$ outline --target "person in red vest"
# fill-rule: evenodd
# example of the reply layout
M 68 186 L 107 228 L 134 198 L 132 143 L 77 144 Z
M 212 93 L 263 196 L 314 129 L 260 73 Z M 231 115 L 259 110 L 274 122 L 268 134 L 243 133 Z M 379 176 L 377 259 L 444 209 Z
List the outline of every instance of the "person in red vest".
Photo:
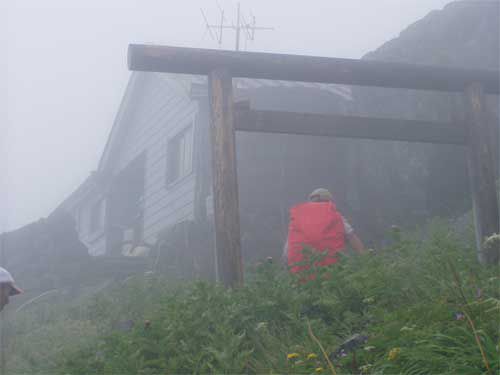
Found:
M 292 273 L 297 273 L 308 267 L 295 265 L 304 260 L 303 252 L 304 248 L 310 248 L 316 251 L 327 252 L 326 256 L 318 265 L 329 265 L 338 262 L 337 253 L 345 250 L 346 241 L 356 252 L 360 253 L 365 250 L 362 242 L 354 232 L 353 228 L 338 211 L 333 201 L 331 193 L 326 189 L 320 188 L 313 191 L 309 196 L 309 202 L 303 203 L 295 206 L 290 209 L 290 220 L 287 243 L 284 250 L 287 258 L 288 264 Z

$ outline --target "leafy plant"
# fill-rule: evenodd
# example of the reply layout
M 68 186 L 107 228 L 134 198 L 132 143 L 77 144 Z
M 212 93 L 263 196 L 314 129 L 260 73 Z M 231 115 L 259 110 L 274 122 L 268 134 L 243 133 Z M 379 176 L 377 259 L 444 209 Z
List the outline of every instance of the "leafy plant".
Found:
M 326 267 L 316 266 L 321 255 L 310 252 L 308 262 L 309 270 L 299 275 L 292 275 L 269 259 L 256 266 L 248 265 L 247 286 L 231 290 L 203 282 L 175 285 L 170 281 L 151 276 L 138 276 L 70 304 L 63 302 L 52 304 L 50 318 L 40 321 L 37 310 L 20 313 L 13 325 L 13 338 L 8 350 L 9 367 L 12 373 L 110 374 L 221 373 L 240 374 L 281 373 L 448 374 L 498 374 L 500 294 L 498 268 L 479 266 L 472 246 L 463 242 L 447 229 L 435 223 L 434 228 L 422 241 L 417 236 L 400 233 L 391 247 L 357 256 L 343 254 L 337 264 Z M 345 340 L 355 334 L 367 335 L 367 342 L 339 355 L 333 355 Z

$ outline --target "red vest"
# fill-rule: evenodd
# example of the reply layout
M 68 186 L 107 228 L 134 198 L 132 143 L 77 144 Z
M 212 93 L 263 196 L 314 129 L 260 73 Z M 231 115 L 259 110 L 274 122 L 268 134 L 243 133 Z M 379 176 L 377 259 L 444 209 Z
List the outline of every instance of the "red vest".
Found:
M 288 239 L 288 263 L 291 268 L 291 272 L 295 273 L 307 268 L 307 266 L 292 266 L 296 263 L 305 260 L 302 252 L 305 247 L 313 248 L 316 251 L 327 251 L 327 256 L 318 265 L 329 265 L 337 262 L 336 253 L 343 250 L 345 246 L 345 231 L 343 221 L 341 216 L 333 202 L 309 202 L 295 206 L 290 209 L 290 221 Z

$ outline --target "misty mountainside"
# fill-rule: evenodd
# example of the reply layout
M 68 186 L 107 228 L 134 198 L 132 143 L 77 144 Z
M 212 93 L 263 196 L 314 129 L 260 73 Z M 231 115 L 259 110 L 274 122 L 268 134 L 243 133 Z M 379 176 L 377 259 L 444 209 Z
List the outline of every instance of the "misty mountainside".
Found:
M 387 42 L 376 50 L 365 55 L 363 59 L 420 64 L 447 66 L 459 68 L 476 68 L 490 70 L 497 70 L 500 58 L 498 53 L 500 40 L 499 31 L 499 3 L 495 1 L 455 1 L 446 6 L 443 10 L 437 10 L 430 12 L 427 16 L 411 25 L 401 32 L 398 37 Z
M 471 208 L 468 184 L 465 148 L 461 146 L 394 142 L 365 141 L 363 147 L 359 147 L 360 189 L 361 210 L 375 212 L 370 231 L 380 232 L 389 219 L 398 224 L 418 223 L 422 219 L 436 216 L 451 217 L 458 216 Z M 398 37 L 389 41 L 376 50 L 367 54 L 362 58 L 369 60 L 409 63 L 462 68 L 499 70 L 499 24 L 499 2 L 482 2 L 458 1 L 450 4 L 442 10 L 432 12 L 400 33 Z M 356 87 L 352 90 L 355 104 L 354 112 L 363 115 L 381 117 L 424 120 L 457 124 L 465 119 L 463 109 L 463 94 L 455 94 L 420 91 Z M 488 97 L 489 124 L 498 131 L 498 97 Z
M 132 274 L 145 272 L 149 267 L 148 260 L 142 259 L 110 256 L 97 258 L 89 255 L 88 249 L 83 242 L 79 239 L 74 220 L 70 215 L 62 211 L 57 211 L 46 217 L 13 231 L 0 234 L 0 241 L 3 247 L 1 253 L 2 265 L 14 275 L 17 284 L 21 286 L 24 292 L 11 301 L 14 309 L 49 291 L 62 293 L 66 296 L 84 288 L 92 289 L 116 279 L 123 279 Z
M 90 258 L 86 246 L 79 240 L 74 221 L 70 215 L 62 212 L 57 212 L 13 231 L 1 234 L 0 239 L 2 243 L 2 265 L 15 275 L 17 281 L 28 293 L 33 290 L 41 291 L 61 286 L 66 286 L 74 279 L 78 277 L 77 270 L 89 262 Z
M 314 188 L 325 187 L 332 191 L 337 205 L 369 247 L 379 247 L 387 243 L 387 230 L 394 224 L 405 227 L 412 227 L 434 216 L 453 218 L 471 209 L 464 148 L 460 146 L 422 144 L 386 141 L 266 134 L 238 133 L 238 175 L 239 181 L 242 244 L 245 261 L 250 261 L 269 256 L 280 257 L 286 237 L 289 207 L 303 200 Z M 399 36 L 366 55 L 363 59 L 469 68 L 498 69 L 499 59 L 499 5 L 491 2 L 454 2 L 439 11 L 434 11 L 402 32 Z M 462 121 L 462 95 L 360 87 L 352 87 L 344 97 L 325 91 L 259 89 L 247 94 L 257 109 L 262 109 L 345 114 L 452 122 Z M 56 247 L 22 245 L 15 255 L 20 259 L 41 259 L 27 264 L 44 265 L 40 269 L 27 271 L 27 274 L 43 273 L 49 275 L 58 263 L 51 259 L 59 259 L 59 255 L 43 255 L 56 251 L 61 241 L 56 241 Z M 193 243 L 200 243 L 200 254 L 212 254 L 213 235 L 205 232 L 200 240 L 192 238 L 189 246 L 178 246 L 178 242 L 184 243 L 184 231 L 176 236 L 171 228 L 165 228 L 172 238 L 173 247 L 184 255 L 179 264 L 189 263 L 195 257 L 186 257 L 185 247 L 194 247 Z M 498 126 L 498 104 L 490 98 L 491 124 Z M 166 262 L 176 257 L 162 257 L 158 266 L 161 270 L 175 266 Z M 6 264 L 14 274 L 19 275 L 25 271 L 15 265 Z M 201 257 L 198 264 L 212 267 L 213 262 Z M 13 263 L 17 258 L 10 260 L 11 254 L 6 254 L 6 260 Z M 72 248 L 62 246 L 63 251 L 72 252 Z M 102 258 L 91 269 L 104 262 Z M 75 242 L 75 249 L 81 249 L 80 244 Z M 48 287 L 55 283 L 47 280 Z

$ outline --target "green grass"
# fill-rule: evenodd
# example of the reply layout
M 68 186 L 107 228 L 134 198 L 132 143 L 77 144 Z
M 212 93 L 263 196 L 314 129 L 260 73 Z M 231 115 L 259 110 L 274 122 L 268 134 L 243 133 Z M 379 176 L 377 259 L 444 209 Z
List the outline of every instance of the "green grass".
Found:
M 404 237 L 387 249 L 358 256 L 346 256 L 335 266 L 312 270 L 318 277 L 305 283 L 290 275 L 277 264 L 268 262 L 248 267 L 246 286 L 235 290 L 226 290 L 219 286 L 201 282 L 177 285 L 153 276 L 138 276 L 121 284 L 117 284 L 91 296 L 69 301 L 51 301 L 16 316 L 10 329 L 7 366 L 12 373 L 88 374 L 176 374 L 183 373 L 272 374 L 291 373 L 444 374 L 496 374 L 500 371 L 499 354 L 500 281 L 497 268 L 478 266 L 472 247 L 444 229 L 437 229 L 424 241 Z M 329 353 L 334 352 L 343 341 L 355 333 L 368 335 L 368 341 L 353 353 L 333 361 L 330 367 L 318 343 Z M 130 330 L 118 329 L 124 322 L 134 322 Z

